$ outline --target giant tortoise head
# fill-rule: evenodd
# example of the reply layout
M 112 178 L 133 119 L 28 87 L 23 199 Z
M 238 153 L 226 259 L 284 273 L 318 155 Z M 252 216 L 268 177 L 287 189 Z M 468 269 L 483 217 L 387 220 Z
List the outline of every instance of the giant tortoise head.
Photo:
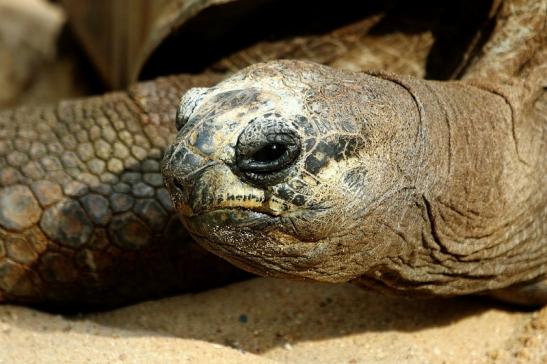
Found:
M 403 87 L 372 75 L 348 73 L 303 61 L 277 61 L 249 67 L 211 88 L 194 88 L 183 96 L 178 112 L 176 142 L 167 150 L 163 163 L 163 172 L 175 206 L 187 228 L 200 243 L 236 264 L 257 273 L 278 276 L 288 275 L 327 281 L 344 281 L 359 275 L 389 250 L 390 240 L 379 241 L 375 237 L 379 231 L 386 229 L 385 219 L 396 218 L 401 209 L 385 212 L 390 200 L 398 196 L 413 179 L 418 129 L 416 105 L 410 95 Z

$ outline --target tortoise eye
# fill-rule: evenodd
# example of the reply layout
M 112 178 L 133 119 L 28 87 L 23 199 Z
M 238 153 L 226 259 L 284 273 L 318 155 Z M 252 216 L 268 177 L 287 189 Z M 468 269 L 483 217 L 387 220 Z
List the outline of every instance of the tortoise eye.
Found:
M 271 143 L 254 153 L 252 157 L 259 162 L 272 162 L 278 160 L 286 153 L 288 149 L 285 145 L 277 143 Z
M 277 172 L 287 167 L 295 160 L 299 153 L 299 147 L 293 143 L 286 143 L 275 142 L 266 144 L 248 157 L 241 158 L 238 162 L 239 169 L 244 172 L 265 173 Z
M 300 139 L 294 131 L 284 123 L 278 123 L 273 127 L 268 127 L 268 122 L 262 123 L 258 119 L 256 124 L 252 125 L 241 134 L 239 138 L 236 150 L 236 163 L 239 174 L 247 180 L 253 183 L 265 185 L 271 185 L 279 182 L 286 177 L 289 172 L 290 167 L 294 164 L 300 154 L 301 148 L 301 144 Z

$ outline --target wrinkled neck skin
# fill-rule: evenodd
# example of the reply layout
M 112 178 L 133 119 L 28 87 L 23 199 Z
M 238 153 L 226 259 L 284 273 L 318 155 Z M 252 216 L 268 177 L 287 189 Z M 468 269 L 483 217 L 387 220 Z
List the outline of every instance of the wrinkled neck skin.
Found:
M 190 119 L 188 130 L 221 114 L 217 96 L 226 89 L 253 89 L 258 104 L 246 109 L 259 114 L 261 100 L 271 106 L 271 94 L 277 93 L 281 102 L 272 106 L 287 119 L 301 120 L 297 130 L 303 142 L 302 156 L 287 182 L 263 190 L 255 189 L 248 193 L 260 194 L 260 204 L 271 210 L 272 200 L 284 201 L 276 216 L 262 224 L 234 224 L 209 219 L 206 224 L 197 222 L 190 211 L 183 214 L 185 225 L 202 245 L 239 266 L 263 275 L 337 282 L 352 281 L 370 287 L 399 293 L 453 295 L 495 289 L 545 276 L 547 267 L 545 172 L 546 143 L 540 118 L 522 116 L 512 89 L 460 82 L 435 82 L 382 73 L 356 74 L 302 62 L 280 62 L 250 68 L 212 89 Z M 224 155 L 207 155 L 216 164 L 220 159 L 224 166 L 212 168 L 196 181 L 193 194 L 204 189 L 222 190 L 223 182 L 244 191 L 254 188 L 241 182 L 233 168 L 229 148 L 222 148 Z M 197 149 L 191 134 L 183 129 L 164 160 L 166 180 L 177 175 L 174 165 L 178 148 Z M 177 210 L 195 210 L 208 204 L 207 199 L 194 199 L 194 204 L 179 202 L 184 199 L 171 190 Z M 236 136 L 241 130 L 230 130 Z
M 424 81 L 398 76 L 378 74 L 381 78 L 390 80 L 406 89 L 415 102 L 414 122 L 419 132 L 414 136 L 415 147 L 408 155 L 415 162 L 407 178 L 400 179 L 390 196 L 376 209 L 365 215 L 363 226 L 375 226 L 374 230 L 363 228 L 361 240 L 368 246 L 385 249 L 375 265 L 368 267 L 366 273 L 356 279 L 357 283 L 383 290 L 426 294 L 449 295 L 470 293 L 499 288 L 544 277 L 547 269 L 546 144 L 545 134 L 542 130 L 546 120 L 539 115 L 523 115 L 521 106 L 524 102 L 523 89 L 477 83 Z

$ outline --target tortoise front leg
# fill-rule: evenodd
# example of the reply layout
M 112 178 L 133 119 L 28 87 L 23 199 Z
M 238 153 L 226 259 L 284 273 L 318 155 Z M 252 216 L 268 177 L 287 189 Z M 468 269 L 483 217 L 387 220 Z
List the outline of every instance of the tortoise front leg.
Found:
M 156 80 L 135 86 L 129 92 L 64 102 L 54 106 L 20 108 L 0 114 L 0 301 L 72 305 L 111 305 L 224 282 L 238 275 L 235 269 L 195 245 L 175 216 L 159 170 L 159 163 L 163 150 L 173 135 L 175 110 L 179 97 L 189 87 L 213 84 L 218 78 L 207 76 L 189 77 L 182 76 Z

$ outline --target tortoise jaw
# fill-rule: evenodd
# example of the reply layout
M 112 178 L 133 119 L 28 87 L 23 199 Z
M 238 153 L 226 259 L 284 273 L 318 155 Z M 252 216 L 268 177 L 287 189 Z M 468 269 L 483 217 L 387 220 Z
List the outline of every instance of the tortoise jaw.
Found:
M 211 229 L 236 226 L 240 228 L 249 228 L 255 230 L 262 230 L 276 223 L 278 217 L 262 212 L 252 210 L 237 208 L 223 208 L 197 214 L 190 216 L 183 216 L 182 219 L 191 233 L 201 237 L 205 237 L 209 234 Z

